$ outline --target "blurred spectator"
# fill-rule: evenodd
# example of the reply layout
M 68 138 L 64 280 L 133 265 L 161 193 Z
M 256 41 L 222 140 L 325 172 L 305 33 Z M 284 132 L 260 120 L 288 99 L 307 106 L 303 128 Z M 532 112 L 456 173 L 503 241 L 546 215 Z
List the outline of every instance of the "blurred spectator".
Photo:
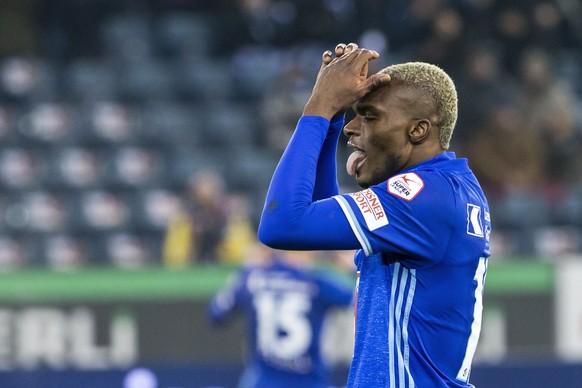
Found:
M 522 9 L 511 4 L 498 4 L 500 7 L 496 14 L 495 27 L 496 38 L 503 43 L 504 53 L 503 57 L 504 61 L 504 66 L 511 72 L 515 72 L 523 49 L 528 45 L 531 32 L 531 26 L 526 13 L 527 5 Z
M 532 6 L 531 15 L 533 30 L 532 40 L 535 44 L 553 52 L 562 49 L 561 45 L 569 46 L 571 42 L 565 19 L 558 6 L 554 2 L 543 0 Z
M 488 118 L 466 145 L 466 151 L 471 161 L 471 167 L 479 178 L 490 200 L 492 220 L 497 226 L 496 233 L 500 235 L 509 231 L 509 236 L 497 237 L 496 241 L 502 242 L 513 250 L 504 252 L 514 255 L 534 254 L 535 229 L 550 222 L 550 209 L 546 198 L 545 187 L 547 179 L 548 148 L 541 134 L 527 127 L 524 118 L 515 104 L 508 102 L 492 107 Z
M 189 205 L 189 210 L 194 229 L 194 244 L 195 248 L 193 258 L 198 262 L 209 262 L 216 261 L 217 255 L 217 249 L 224 237 L 228 220 L 227 194 L 223 177 L 214 171 L 204 170 L 195 174 L 189 183 L 189 191 L 191 202 Z
M 164 260 L 166 264 L 173 266 L 179 266 L 197 262 L 216 262 L 218 255 L 217 250 L 224 238 L 228 222 L 228 202 L 225 184 L 221 175 L 212 170 L 200 170 L 191 176 L 188 186 L 189 201 L 185 206 L 185 211 L 178 214 L 167 230 L 164 246 Z
M 557 194 L 563 194 L 563 191 L 576 188 L 582 181 L 582 132 L 581 123 L 576 122 L 575 111 L 575 106 L 580 104 L 579 100 L 574 104 L 548 104 L 542 107 L 539 126 L 543 138 L 548 148 L 548 183 L 559 191 Z
M 486 120 L 467 143 L 466 151 L 471 161 L 471 166 L 479 178 L 485 190 L 493 199 L 516 192 L 536 192 L 540 189 L 546 178 L 547 154 L 547 148 L 540 133 L 533 130 L 526 125 L 525 120 L 516 106 L 510 102 L 498 104 L 492 107 Z
M 515 86 L 511 79 L 506 75 L 500 67 L 498 49 L 488 41 L 470 49 L 465 58 L 461 76 L 459 80 L 457 89 L 459 98 L 459 115 L 453 141 L 462 143 L 466 141 L 477 131 L 478 127 L 482 126 L 492 108 L 501 101 L 515 93 Z
M 423 43 L 420 48 L 419 55 L 421 60 L 446 68 L 453 78 L 456 76 L 465 56 L 464 49 L 464 45 L 466 41 L 464 20 L 459 12 L 452 8 L 443 8 L 431 17 L 430 35 Z
M 239 264 L 243 262 L 250 248 L 256 241 L 256 228 L 252 225 L 250 217 L 250 205 L 248 199 L 243 195 L 231 195 L 228 200 L 229 217 L 225 232 L 224 238 L 217 250 L 217 257 L 221 263 Z
M 352 304 L 353 288 L 339 281 L 328 272 L 317 271 L 313 268 L 316 252 L 291 252 L 273 251 L 258 244 L 259 251 L 248 257 L 248 264 L 242 267 L 228 284 L 214 296 L 208 307 L 209 318 L 216 324 L 225 322 L 237 312 L 245 316 L 247 325 L 248 355 L 247 366 L 239 384 L 240 388 L 279 387 L 317 387 L 326 388 L 330 386 L 329 365 L 322 355 L 320 346 L 324 320 L 331 309 Z M 352 343 L 354 339 L 345 337 L 341 340 Z
M 554 63 L 548 52 L 538 48 L 530 48 L 524 52 L 520 62 L 519 75 L 518 99 L 521 114 L 530 133 L 536 133 L 536 136 L 541 136 L 545 145 L 547 157 L 544 161 L 546 170 L 544 191 L 550 201 L 559 201 L 563 195 L 563 190 L 568 187 L 573 188 L 572 182 L 581 177 L 580 157 L 581 135 L 580 131 L 581 127 L 575 112 L 581 101 L 575 94 L 569 84 L 557 76 Z
M 526 51 L 520 59 L 520 64 L 518 76 L 519 87 L 518 90 L 518 101 L 521 112 L 526 121 L 526 124 L 530 131 L 535 132 L 541 132 L 541 127 L 544 122 L 543 116 L 548 114 L 546 110 L 560 108 L 566 110 L 573 110 L 576 105 L 576 99 L 570 87 L 562 80 L 556 77 L 552 60 L 546 51 L 536 48 L 531 48 Z
M 180 268 L 191 264 L 195 262 L 193 255 L 194 248 L 193 239 L 193 225 L 187 211 L 187 206 L 183 203 L 173 215 L 169 223 L 165 233 L 162 250 L 162 257 L 164 265 L 173 268 Z
M 227 193 L 223 179 L 217 172 L 209 170 L 202 170 L 192 176 L 189 187 L 190 201 L 185 204 L 181 201 L 175 204 L 173 217 L 167 224 L 167 229 L 162 252 L 165 265 L 173 267 L 180 267 L 191 263 L 210 262 L 220 262 L 230 264 L 240 264 L 244 259 L 249 249 L 256 241 L 256 229 L 251 220 L 249 199 L 244 194 L 233 194 Z

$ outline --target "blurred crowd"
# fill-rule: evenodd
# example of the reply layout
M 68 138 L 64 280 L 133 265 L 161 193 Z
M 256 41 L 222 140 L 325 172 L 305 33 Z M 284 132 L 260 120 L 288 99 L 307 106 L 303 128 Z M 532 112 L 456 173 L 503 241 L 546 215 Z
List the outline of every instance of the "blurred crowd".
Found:
M 582 4 L 571 0 L 156 0 L 141 1 L 71 0 L 6 0 L 0 4 L 0 269 L 8 269 L 32 264 L 66 270 L 88 265 L 115 265 L 126 268 L 163 263 L 171 267 L 213 262 L 239 263 L 252 243 L 269 179 L 309 95 L 323 51 L 349 40 L 378 51 L 382 57 L 373 64 L 375 71 L 392 63 L 421 60 L 442 66 L 458 85 L 460 111 L 452 148 L 459 156 L 468 157 L 490 200 L 493 221 L 492 248 L 497 257 L 554 258 L 582 252 L 582 28 Z M 343 190 L 358 189 L 341 168 L 338 177 Z M 339 165 L 344 162 L 345 146 L 340 143 Z

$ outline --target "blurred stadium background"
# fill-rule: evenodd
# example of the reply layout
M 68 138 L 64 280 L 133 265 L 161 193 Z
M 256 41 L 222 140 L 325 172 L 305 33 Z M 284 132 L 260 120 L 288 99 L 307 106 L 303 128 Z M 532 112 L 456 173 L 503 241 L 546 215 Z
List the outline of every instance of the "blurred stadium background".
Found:
M 0 13 L 0 387 L 233 387 L 242 368 L 244 345 L 241 322 L 217 331 L 205 320 L 205 303 L 243 259 L 253 236 L 270 176 L 309 94 L 323 51 L 340 42 L 354 42 L 382 53 L 374 68 L 404 61 L 421 60 L 438 64 L 451 74 L 459 88 L 460 114 L 452 150 L 469 158 L 490 199 L 493 221 L 492 254 L 486 289 L 484 327 L 471 381 L 478 387 L 541 387 L 582 386 L 582 26 L 582 4 L 575 0 L 1 0 Z M 342 385 L 351 349 L 332 352 L 336 383 Z M 338 312 L 333 321 L 335 335 L 350 333 L 350 313 Z M 213 203 L 206 209 L 192 187 L 205 186 L 202 182 L 217 181 L 207 188 Z M 356 189 L 340 168 L 340 182 L 345 190 Z

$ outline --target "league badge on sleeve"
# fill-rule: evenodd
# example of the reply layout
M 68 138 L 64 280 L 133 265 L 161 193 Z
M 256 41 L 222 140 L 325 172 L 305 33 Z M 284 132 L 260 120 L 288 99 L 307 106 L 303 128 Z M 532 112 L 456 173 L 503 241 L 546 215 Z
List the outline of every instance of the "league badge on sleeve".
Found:
M 422 179 L 415 173 L 407 173 L 403 174 L 397 175 L 389 179 L 387 185 L 388 191 L 392 194 L 405 200 L 410 201 L 416 197 L 420 193 L 424 187 L 424 183 Z

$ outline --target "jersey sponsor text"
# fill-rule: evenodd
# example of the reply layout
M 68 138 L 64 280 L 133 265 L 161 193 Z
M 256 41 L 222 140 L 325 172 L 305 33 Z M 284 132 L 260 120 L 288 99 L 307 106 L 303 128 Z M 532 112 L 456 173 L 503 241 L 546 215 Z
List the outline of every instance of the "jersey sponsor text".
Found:
M 360 210 L 370 231 L 386 225 L 389 223 L 386 213 L 377 195 L 370 188 L 359 192 L 348 194 L 354 199 Z

